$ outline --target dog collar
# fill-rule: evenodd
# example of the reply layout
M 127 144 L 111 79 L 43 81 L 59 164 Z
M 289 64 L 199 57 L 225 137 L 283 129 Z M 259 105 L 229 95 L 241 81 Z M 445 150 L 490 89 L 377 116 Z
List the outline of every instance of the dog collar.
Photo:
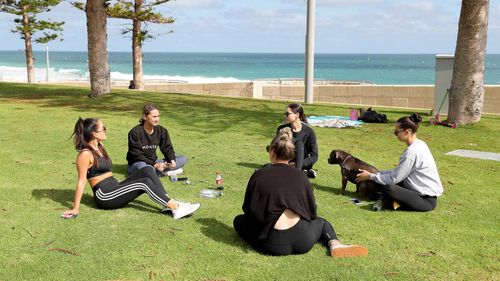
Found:
M 353 156 L 349 155 L 348 155 L 341 164 L 342 168 L 343 167 L 345 162 L 351 157 Z

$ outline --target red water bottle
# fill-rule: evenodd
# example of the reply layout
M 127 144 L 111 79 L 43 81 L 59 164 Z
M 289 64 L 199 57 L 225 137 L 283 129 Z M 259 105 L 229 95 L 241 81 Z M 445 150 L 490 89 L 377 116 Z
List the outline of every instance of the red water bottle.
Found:
M 223 187 L 223 181 L 220 171 L 217 171 L 216 174 L 216 190 L 221 190 L 225 189 Z

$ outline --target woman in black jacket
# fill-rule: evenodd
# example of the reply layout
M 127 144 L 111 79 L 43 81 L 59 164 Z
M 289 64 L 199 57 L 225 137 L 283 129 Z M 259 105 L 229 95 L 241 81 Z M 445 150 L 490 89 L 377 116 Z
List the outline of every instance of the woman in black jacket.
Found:
M 167 129 L 159 125 L 160 115 L 158 108 L 152 104 L 146 104 L 143 108 L 143 113 L 138 125 L 131 129 L 128 134 L 128 150 L 127 154 L 128 168 L 128 174 L 131 174 L 147 165 L 153 166 L 156 170 L 158 176 L 164 176 L 169 174 L 169 172 L 180 173 L 182 172 L 181 168 L 186 164 L 187 158 L 181 155 L 177 156 L 174 151 L 172 143 Z M 159 160 L 156 154 L 157 147 L 159 148 L 164 157 Z
M 292 103 L 288 105 L 284 114 L 285 116 L 284 120 L 285 124 L 279 126 L 277 132 L 286 127 L 290 128 L 293 134 L 293 140 L 296 150 L 296 157 L 290 161 L 295 161 L 295 165 L 297 169 L 304 170 L 309 178 L 316 178 L 316 173 L 312 165 L 318 161 L 318 147 L 314 131 L 307 123 L 307 119 L 302 106 L 297 103 Z
M 308 179 L 303 172 L 290 166 L 289 161 L 295 157 L 295 149 L 290 128 L 285 128 L 276 135 L 270 145 L 269 156 L 272 164 L 265 166 L 253 174 L 248 183 L 242 208 L 244 214 L 235 217 L 233 224 L 236 231 L 243 239 L 256 249 L 264 253 L 275 255 L 301 254 L 309 251 L 318 241 L 322 241 L 329 249 L 332 257 L 361 256 L 369 254 L 367 248 L 357 245 L 344 245 L 340 243 L 331 224 L 323 218 L 317 217 L 315 199 Z

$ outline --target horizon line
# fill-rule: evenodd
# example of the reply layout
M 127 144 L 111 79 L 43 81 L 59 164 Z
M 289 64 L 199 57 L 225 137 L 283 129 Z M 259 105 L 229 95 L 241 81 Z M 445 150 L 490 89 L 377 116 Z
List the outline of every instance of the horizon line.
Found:
M 259 52 L 237 51 L 229 51 L 225 52 L 215 51 L 143 51 L 143 53 L 169 53 L 176 54 L 174 53 L 191 54 L 285 54 L 283 55 L 292 54 L 304 54 L 304 52 Z M 442 54 L 451 55 L 455 54 L 447 52 L 425 53 L 398 53 L 400 52 L 392 53 L 383 53 L 355 52 L 351 53 L 345 52 L 315 52 L 315 54 L 352 55 L 444 55 Z M 88 53 L 88 51 L 76 50 L 49 50 L 49 54 L 51 52 L 61 52 Z M 0 50 L 0 52 L 24 52 L 24 49 L 20 49 L 14 50 L 10 49 L 8 50 Z M 108 51 L 108 53 L 127 53 L 132 54 L 132 51 Z M 33 52 L 46 52 L 46 50 L 42 49 L 34 49 Z M 488 55 L 500 55 L 500 53 L 485 53 Z

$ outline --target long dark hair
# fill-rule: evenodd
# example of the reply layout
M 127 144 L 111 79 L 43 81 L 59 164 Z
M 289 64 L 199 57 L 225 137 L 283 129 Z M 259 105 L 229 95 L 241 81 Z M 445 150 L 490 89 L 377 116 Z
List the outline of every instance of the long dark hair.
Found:
M 145 104 L 143 108 L 141 117 L 139 121 L 139 123 L 143 126 L 145 121 L 143 117 L 149 115 L 151 111 L 155 110 L 159 110 L 158 109 L 154 104 Z
M 85 149 L 89 150 L 92 153 L 96 167 L 98 167 L 99 163 L 97 159 L 100 155 L 97 153 L 100 152 L 103 158 L 109 158 L 109 157 L 104 147 L 101 143 L 98 143 L 98 151 L 95 151 L 88 143 L 93 139 L 92 132 L 96 132 L 98 128 L 97 129 L 99 119 L 95 118 L 87 118 L 84 120 L 81 118 L 79 118 L 75 125 L 74 131 L 72 135 L 75 148 L 77 151 L 81 151 Z
M 400 128 L 405 129 L 411 129 L 412 133 L 416 133 L 419 127 L 419 123 L 422 121 L 422 117 L 418 114 L 416 113 L 414 113 L 410 116 L 404 116 L 397 120 L 397 123 L 399 123 Z
M 307 120 L 306 116 L 304 112 L 304 110 L 301 104 L 297 103 L 292 103 L 287 106 L 289 108 L 290 108 L 293 113 L 299 113 L 299 119 L 304 123 L 308 123 Z

